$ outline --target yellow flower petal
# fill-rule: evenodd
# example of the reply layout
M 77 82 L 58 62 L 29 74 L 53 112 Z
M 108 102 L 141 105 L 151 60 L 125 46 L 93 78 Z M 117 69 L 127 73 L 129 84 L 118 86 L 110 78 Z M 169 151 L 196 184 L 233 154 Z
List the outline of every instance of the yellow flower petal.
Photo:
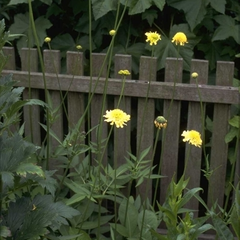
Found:
M 126 125 L 127 125 L 126 122 L 128 122 L 130 119 L 130 115 L 126 114 L 126 113 L 119 109 L 114 109 L 109 111 L 107 110 L 105 115 L 102 116 L 106 118 L 104 121 L 109 122 L 111 126 L 115 124 L 117 128 L 123 128 L 125 124 Z
M 155 119 L 154 123 L 157 128 L 161 129 L 162 128 L 166 128 L 167 126 L 167 121 L 163 116 L 159 116 Z
M 157 45 L 157 42 L 162 39 L 161 38 L 160 34 L 159 34 L 156 32 L 147 32 L 144 34 L 148 37 L 147 38 L 146 42 L 149 42 L 150 45 Z
M 127 70 L 121 70 L 117 73 L 120 75 L 130 75 L 130 72 Z
M 201 135 L 198 131 L 192 130 L 188 131 L 189 130 L 185 131 L 182 131 L 184 132 L 180 135 L 184 137 L 183 140 L 184 142 L 188 142 L 188 143 L 193 145 L 197 147 L 201 147 L 202 143 Z
M 186 35 L 182 32 L 177 32 L 179 33 L 176 33 L 172 39 L 172 42 L 175 42 L 176 45 L 180 44 L 181 45 L 185 45 L 183 44 L 188 43 L 187 40 L 187 39 Z

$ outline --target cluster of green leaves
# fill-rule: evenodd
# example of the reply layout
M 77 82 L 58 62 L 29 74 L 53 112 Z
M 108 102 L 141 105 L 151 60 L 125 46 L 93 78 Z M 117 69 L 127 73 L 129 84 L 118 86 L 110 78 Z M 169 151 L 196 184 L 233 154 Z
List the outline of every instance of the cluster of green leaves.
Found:
M 215 0 L 198 0 L 194 1 L 188 0 L 143 0 L 139 1 L 115 0 L 92 0 L 91 5 L 93 14 L 91 23 L 92 45 L 92 50 L 98 52 L 104 52 L 110 41 L 109 31 L 114 28 L 116 13 L 119 4 L 122 11 L 125 6 L 127 10 L 123 19 L 115 40 L 114 53 L 129 54 L 133 56 L 133 72 L 138 73 L 136 65 L 140 56 L 150 54 L 150 48 L 145 43 L 145 38 L 144 33 L 151 30 L 160 32 L 162 40 L 154 49 L 154 54 L 158 59 L 158 71 L 164 67 L 166 57 L 174 57 L 179 56 L 184 59 L 184 69 L 190 71 L 190 62 L 193 57 L 203 59 L 209 60 L 211 71 L 215 68 L 217 60 L 234 61 L 237 53 L 240 42 L 239 32 L 240 30 L 240 8 L 238 0 L 220 0 L 216 2 Z M 38 1 L 34 0 L 32 1 L 35 18 L 35 23 L 41 46 L 43 45 L 45 35 L 50 36 L 53 40 L 51 44 L 53 48 L 58 49 L 64 52 L 68 50 L 74 50 L 76 45 L 79 43 L 87 54 L 89 49 L 89 6 L 88 1 L 82 0 L 44 0 Z M 0 14 L 8 19 L 8 26 L 12 33 L 20 33 L 26 35 L 16 39 L 16 43 L 18 48 L 35 45 L 29 25 L 27 0 L 16 1 L 12 0 L 8 2 L 1 0 L 0 3 L 5 4 L 4 9 Z M 188 38 L 188 44 L 179 50 L 171 42 L 173 35 L 180 31 L 184 32 Z
M 12 74 L 2 76 L 0 70 L 0 239 L 19 239 L 17 240 L 37 239 L 50 231 L 55 231 L 63 225 L 68 225 L 67 219 L 71 218 L 79 214 L 79 211 L 68 206 L 62 202 L 56 201 L 54 197 L 57 187 L 57 181 L 52 176 L 54 171 L 44 171 L 41 166 L 37 166 L 37 152 L 39 148 L 27 141 L 23 138 L 24 124 L 19 129 L 21 108 L 32 105 L 38 105 L 47 108 L 46 104 L 39 100 L 29 99 L 31 100 L 21 100 L 21 96 L 23 92 L 24 88 L 20 87 L 13 87 L 17 83 L 12 80 Z M 4 60 L 6 58 L 2 52 L 2 47 L 8 39 L 9 35 L 5 30 L 3 19 L 0 23 L 0 52 Z

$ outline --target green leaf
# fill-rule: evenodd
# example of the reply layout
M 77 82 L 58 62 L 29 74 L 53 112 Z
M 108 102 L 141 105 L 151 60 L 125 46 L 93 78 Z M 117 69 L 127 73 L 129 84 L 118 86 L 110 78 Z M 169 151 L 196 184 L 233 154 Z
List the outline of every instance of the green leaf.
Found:
M 39 176 L 44 177 L 44 173 L 41 167 L 33 164 L 34 163 L 24 163 L 20 165 L 19 165 L 16 170 L 16 173 L 21 176 L 26 177 L 27 172 L 28 173 L 31 174 L 35 174 Z
M 153 1 L 158 8 L 162 11 L 164 6 L 165 6 L 166 3 L 165 0 L 153 0 Z
M 92 0 L 92 5 L 93 13 L 95 20 L 96 20 L 107 14 L 109 11 L 113 11 L 116 10 L 117 5 L 118 1 L 116 0 Z
M 221 25 L 215 30 L 215 31 L 212 38 L 212 41 L 223 40 L 225 40 L 230 37 L 233 37 L 235 41 L 239 44 L 240 44 L 240 38 L 239 34 L 240 30 L 240 26 L 239 24 L 237 25 L 235 24 L 235 20 L 229 16 L 225 15 L 218 15 L 213 18 Z
M 138 220 L 138 224 L 139 228 L 143 227 L 145 230 L 146 231 L 149 227 L 150 225 L 151 227 L 151 228 L 155 229 L 155 231 L 158 227 L 159 225 L 159 220 L 157 219 L 157 215 L 153 212 L 149 210 L 146 209 L 146 210 L 144 210 L 139 213 Z M 143 219 L 143 215 L 144 213 L 144 217 Z M 144 223 L 143 221 L 144 218 Z M 145 211 L 145 213 L 143 212 Z
M 0 178 L 1 176 L 2 178 L 2 180 L 3 184 L 11 188 L 14 186 L 14 177 L 12 173 L 6 172 L 1 172 Z
M 130 3 L 129 11 L 129 15 L 132 15 L 142 13 L 146 11 L 146 9 L 150 8 L 152 4 L 152 0 L 133 0 L 129 1 Z
M 24 47 L 32 47 L 37 44 L 36 43 L 32 30 L 29 25 L 29 14 L 25 13 L 27 14 L 18 14 L 14 16 L 14 22 L 10 27 L 10 29 L 9 29 L 11 33 L 23 34 L 27 36 L 27 39 L 26 37 L 22 37 L 17 41 L 17 45 L 18 49 L 19 50 Z M 41 16 L 35 20 L 35 24 L 36 30 L 38 36 L 40 47 L 44 42 L 44 40 L 46 36 L 46 29 L 50 28 L 52 25 L 50 21 L 43 16 Z M 29 31 L 29 27 L 30 29 L 30 34 Z
M 42 2 L 50 6 L 52 4 L 52 0 L 39 0 Z
M 206 13 L 205 1 L 199 0 L 193 0 L 195 1 L 189 0 L 180 0 L 182 1 L 176 0 L 168 0 L 168 5 L 173 7 L 179 10 L 183 10 L 186 16 L 186 19 L 192 31 L 201 21 L 202 21 Z
M 14 5 L 24 3 L 26 3 L 27 5 L 28 1 L 28 0 L 12 0 L 7 4 L 10 5 Z M 30 0 L 33 1 L 35 0 Z
M 209 0 L 210 2 L 211 7 L 215 9 L 217 11 L 223 14 L 225 13 L 225 10 L 226 0 Z
M 153 9 L 150 9 L 146 10 L 143 14 L 142 12 L 142 17 L 143 21 L 145 19 L 147 20 L 149 25 L 152 26 L 153 23 L 156 18 L 157 20 L 158 15 L 157 11 Z
M 158 70 L 165 68 L 166 57 L 170 57 L 181 58 L 183 59 L 183 66 L 184 70 L 190 71 L 192 56 L 193 58 L 193 47 L 197 44 L 199 40 L 196 39 L 194 34 L 190 32 L 187 24 L 181 24 L 179 25 L 174 25 L 171 30 L 169 38 L 165 37 L 166 36 L 161 36 L 161 39 L 155 47 L 154 45 L 154 56 L 158 58 Z M 184 32 L 186 35 L 188 39 L 188 43 L 187 43 L 183 46 L 176 46 L 174 42 L 173 44 L 171 41 L 172 37 L 178 32 Z M 153 48 L 151 48 L 148 43 L 147 47 L 151 52 Z
M 5 226 L 0 226 L 0 236 L 5 238 L 10 237 L 11 237 L 11 233 L 9 229 L 10 228 L 8 228 Z
M 215 215 L 214 215 L 212 219 L 213 221 L 214 228 L 216 229 L 216 232 L 218 236 L 221 240 L 232 240 L 234 239 L 233 235 L 229 229 L 226 224 L 222 219 Z
M 23 162 L 27 161 L 30 156 L 36 151 L 36 147 L 34 145 L 23 140 L 21 136 L 16 133 L 11 137 L 8 136 L 6 132 L 3 132 L 2 136 L 0 136 L 0 172 L 12 172 L 16 171 Z
M 229 124 L 234 127 L 237 128 L 239 128 L 240 126 L 240 116 L 235 116 L 229 120 Z
M 238 129 L 234 127 L 231 127 L 229 132 L 226 134 L 225 139 L 225 143 L 229 143 L 230 142 L 237 136 L 238 136 Z
M 120 205 L 119 210 L 119 219 L 122 225 L 127 228 L 128 233 L 128 237 L 134 236 L 133 235 L 137 227 L 138 212 L 136 208 L 132 202 L 130 200 L 124 199 Z M 128 200 L 128 205 L 127 203 Z

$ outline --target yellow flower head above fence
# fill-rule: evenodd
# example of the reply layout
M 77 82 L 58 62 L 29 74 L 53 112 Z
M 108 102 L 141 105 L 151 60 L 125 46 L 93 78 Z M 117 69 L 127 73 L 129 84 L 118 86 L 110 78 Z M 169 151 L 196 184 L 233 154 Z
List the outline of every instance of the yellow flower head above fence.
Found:
M 187 42 L 187 38 L 186 35 L 182 32 L 177 32 L 172 39 L 172 42 L 175 42 L 176 46 L 177 45 L 179 44 L 183 46 L 185 43 L 189 43 Z
M 152 44 L 157 45 L 157 42 L 162 39 L 161 38 L 160 34 L 159 34 L 156 32 L 147 32 L 144 34 L 148 37 L 147 38 L 146 42 L 149 42 L 151 46 Z
M 194 72 L 191 74 L 192 78 L 197 78 L 198 77 L 198 73 L 196 72 Z
M 46 37 L 44 40 L 44 42 L 49 43 L 51 42 L 51 38 L 50 37 Z
M 185 131 L 182 131 L 184 132 L 180 135 L 184 137 L 183 141 L 193 145 L 197 147 L 201 147 L 202 143 L 201 135 L 198 131 L 192 130 L 188 131 L 189 130 Z
M 166 128 L 167 126 L 167 121 L 163 116 L 159 116 L 155 119 L 154 123 L 157 128 L 161 129 L 162 128 Z
M 119 109 L 113 109 L 115 110 L 106 111 L 106 115 L 103 115 L 103 117 L 107 118 L 103 121 L 110 122 L 110 125 L 114 125 L 115 124 L 117 128 L 123 128 L 125 124 L 126 125 L 127 125 L 126 122 L 130 121 L 130 115 L 126 114 L 126 113 Z
M 113 36 L 116 34 L 116 31 L 114 30 L 110 30 L 109 33 L 112 37 Z
M 121 70 L 117 73 L 120 75 L 130 75 L 130 72 L 127 70 Z

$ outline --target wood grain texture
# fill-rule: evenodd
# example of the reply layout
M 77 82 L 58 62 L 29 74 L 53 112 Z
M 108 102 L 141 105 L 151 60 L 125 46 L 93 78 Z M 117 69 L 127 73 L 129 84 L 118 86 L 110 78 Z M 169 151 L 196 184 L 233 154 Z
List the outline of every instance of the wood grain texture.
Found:
M 105 165 L 106 165 L 108 160 L 108 150 L 107 148 L 103 149 L 104 145 L 103 140 L 106 140 L 108 135 L 108 124 L 105 122 L 103 122 L 103 116 L 105 113 L 107 109 L 107 100 L 104 104 L 103 102 L 103 98 L 104 100 L 103 94 L 99 94 L 95 92 L 91 102 L 91 128 L 98 126 L 98 127 L 94 129 L 91 133 L 91 141 L 98 144 L 98 147 L 101 152 L 98 158 L 95 154 L 92 154 L 93 159 L 92 163 L 96 165 L 97 164 L 96 160 L 99 161 L 101 157 L 101 162 Z M 92 76 L 97 78 L 102 77 L 106 78 L 107 74 L 107 65 L 104 61 L 106 57 L 106 54 L 100 54 L 94 53 L 92 57 Z M 92 89 L 94 89 L 98 85 L 97 81 L 92 81 L 92 84 L 90 83 L 91 79 L 88 81 L 88 85 L 92 85 Z M 106 109 L 102 112 L 102 108 Z M 100 124 L 102 129 L 100 132 Z M 104 87 L 105 82 L 104 80 L 103 89 Z M 103 154 L 102 151 L 103 151 L 105 152 Z
M 39 99 L 39 90 L 34 88 L 32 88 L 31 77 L 30 72 L 38 72 L 38 58 L 37 49 L 33 49 L 23 48 L 20 53 L 21 61 L 22 71 L 27 71 L 28 73 L 27 78 L 29 82 L 29 86 L 25 88 L 24 92 L 23 93 L 23 99 Z M 23 110 L 24 119 L 25 127 L 25 137 L 30 138 L 31 141 L 35 144 L 39 146 L 41 146 L 41 136 L 39 120 L 40 120 L 40 107 L 38 106 L 25 106 Z
M 164 131 L 162 139 L 162 145 L 161 162 L 162 160 L 161 167 L 161 175 L 165 177 L 161 179 L 160 186 L 160 203 L 162 204 L 165 200 L 166 195 L 168 186 L 173 177 L 176 181 L 178 165 L 178 156 L 179 138 L 180 118 L 181 102 L 176 100 L 172 101 L 167 99 L 164 103 L 163 115 L 167 120 L 167 128 L 162 131 Z M 166 61 L 165 72 L 165 82 L 178 83 L 182 82 L 183 60 L 179 59 L 168 58 Z M 169 91 L 170 98 L 175 98 L 177 92 L 176 87 L 174 90 L 174 84 L 170 92 Z
M 209 208 L 217 199 L 219 205 L 223 207 L 224 199 L 225 183 L 226 173 L 226 169 L 228 158 L 228 144 L 226 144 L 224 140 L 229 128 L 228 122 L 230 110 L 230 105 L 226 105 L 217 103 L 214 105 L 213 124 L 211 144 L 210 168 L 213 172 L 209 180 L 208 201 Z M 232 85 L 234 70 L 234 64 L 226 62 L 217 62 L 216 85 L 226 86 L 230 86 Z
M 195 188 L 200 186 L 201 169 L 202 149 L 194 146 L 190 146 L 186 142 L 185 161 L 188 153 L 188 148 L 191 147 L 190 151 L 189 158 L 186 171 L 186 179 L 190 178 L 187 188 L 190 189 Z M 204 132 L 205 112 L 205 103 L 202 103 L 202 108 L 203 114 L 201 111 L 201 107 L 200 103 L 194 102 L 189 102 L 188 111 L 187 126 L 187 130 L 195 130 L 201 133 L 202 138 L 204 138 Z M 198 73 L 197 83 L 195 79 L 191 78 L 190 81 L 193 84 L 207 84 L 208 80 L 208 61 L 202 60 L 192 60 L 191 65 L 191 73 L 196 72 Z M 186 205 L 187 208 L 197 211 L 199 203 L 196 198 L 192 198 Z M 199 215 L 196 211 L 195 216 Z M 199 100 L 202 98 L 199 96 Z
M 131 148 L 130 147 L 131 121 L 126 124 L 128 125 L 123 128 L 118 128 L 114 127 L 114 161 L 115 167 L 118 167 L 123 164 L 126 163 L 125 157 L 129 157 L 128 156 L 127 152 L 130 152 Z M 123 55 L 117 54 L 119 55 L 115 55 L 114 76 L 116 78 L 122 78 L 124 77 L 118 74 L 119 70 L 129 70 L 129 72 L 131 72 L 132 64 L 131 66 L 132 60 L 130 55 Z M 129 97 L 125 97 L 123 92 L 123 95 L 119 106 L 117 106 L 119 98 L 119 96 L 118 96 L 114 97 L 114 108 L 118 108 L 131 115 L 131 98 Z M 131 75 L 127 75 L 125 79 L 131 79 Z M 119 95 L 121 94 L 121 87 L 119 90 Z M 123 78 L 122 80 L 122 85 L 123 83 Z
M 148 87 L 146 93 L 145 98 L 138 98 L 137 119 L 137 156 L 139 159 L 140 153 L 149 147 L 151 147 L 149 152 L 146 156 L 144 160 L 148 160 L 150 161 L 148 166 L 151 167 L 153 164 L 153 159 L 152 152 L 153 154 L 154 134 L 154 128 L 155 110 L 155 106 L 154 99 L 147 98 L 148 92 Z M 151 90 L 151 84 L 156 81 L 157 63 L 157 58 L 145 57 L 142 56 L 140 59 L 139 80 L 147 79 L 146 85 L 149 87 L 149 94 Z M 137 188 L 143 200 L 147 198 L 151 201 L 152 197 L 152 179 L 145 179 L 142 184 Z M 148 183 L 151 185 L 147 187 Z
M 203 102 L 229 104 L 239 104 L 239 91 L 237 87 L 227 86 L 219 86 L 199 84 L 199 88 Z M 71 84 L 72 76 L 64 74 L 58 74 L 58 78 L 60 79 L 60 86 L 63 91 L 68 90 L 72 92 L 78 92 L 87 93 L 94 90 L 95 83 L 97 82 L 97 77 L 93 77 L 93 82 L 91 90 L 89 84 L 90 78 L 86 76 L 76 76 L 74 83 Z M 176 83 L 176 92 L 174 98 L 176 100 L 199 102 L 199 96 L 196 88 L 196 84 L 192 84 Z M 146 96 L 148 85 L 146 80 L 126 80 L 125 87 L 125 96 L 144 98 Z M 173 82 L 152 82 L 150 87 L 149 98 L 164 99 L 171 99 L 171 95 L 173 87 Z M 26 72 L 10 70 L 3 70 L 2 74 L 6 74 L 13 73 L 13 79 L 20 81 L 15 86 L 21 86 L 28 87 L 28 82 L 26 78 Z M 121 79 L 108 79 L 108 86 L 107 91 L 109 95 L 118 95 L 122 84 Z M 59 89 L 56 74 L 46 73 L 47 87 L 50 90 Z M 39 89 L 43 89 L 44 87 L 41 73 L 31 73 L 31 81 L 35 88 Z M 95 94 L 102 94 L 105 80 L 105 78 L 100 78 L 97 86 L 95 90 Z

